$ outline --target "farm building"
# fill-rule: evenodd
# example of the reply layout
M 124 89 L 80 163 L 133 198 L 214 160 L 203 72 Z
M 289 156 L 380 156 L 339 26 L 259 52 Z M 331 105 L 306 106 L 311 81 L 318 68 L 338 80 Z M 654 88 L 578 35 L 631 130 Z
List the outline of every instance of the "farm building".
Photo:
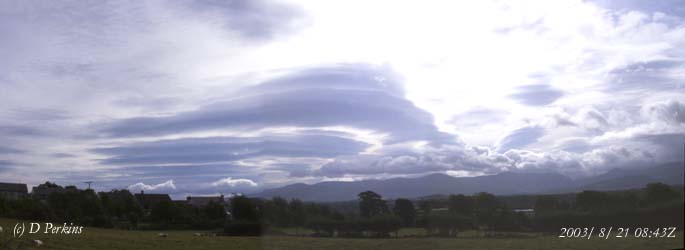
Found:
M 186 203 L 191 205 L 195 207 L 203 207 L 213 201 L 214 202 L 221 205 L 226 205 L 225 198 L 224 200 L 224 195 L 219 195 L 221 196 L 207 196 L 195 197 L 187 196 Z
M 28 189 L 26 184 L 16 183 L 0 183 L 0 196 L 4 197 L 8 199 L 17 199 L 28 196 Z
M 160 202 L 164 202 L 166 201 L 171 202 L 171 197 L 167 194 L 146 194 L 141 189 L 140 193 L 136 194 L 135 195 L 136 200 L 138 201 L 140 205 L 143 209 L 147 210 L 151 209 L 154 205 Z

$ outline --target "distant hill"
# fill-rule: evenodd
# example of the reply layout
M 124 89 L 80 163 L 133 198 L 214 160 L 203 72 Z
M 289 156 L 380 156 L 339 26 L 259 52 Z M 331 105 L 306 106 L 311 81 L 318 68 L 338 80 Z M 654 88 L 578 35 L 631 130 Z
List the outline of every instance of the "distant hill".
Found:
M 640 188 L 651 182 L 660 182 L 672 185 L 684 185 L 685 169 L 683 162 L 676 162 L 660 165 L 655 167 L 635 169 L 624 169 L 616 168 L 611 170 L 606 173 L 593 177 L 577 180 L 577 184 L 573 191 L 586 190 L 612 190 L 636 188 Z
M 398 178 L 383 180 L 369 180 L 350 182 L 323 182 L 311 185 L 303 184 L 295 184 L 273 189 L 266 190 L 252 196 L 263 197 L 273 197 L 278 196 L 286 198 L 296 198 L 308 201 L 334 201 L 355 200 L 358 193 L 371 189 L 386 198 L 396 198 L 403 197 L 412 198 L 435 194 L 444 194 L 457 193 L 470 194 L 478 192 L 488 192 L 496 194 L 517 194 L 534 193 L 546 190 L 572 187 L 573 181 L 569 178 L 560 174 L 546 173 L 508 173 L 494 175 L 473 177 L 454 177 L 442 174 L 433 174 L 416 178 Z
M 519 173 L 507 172 L 494 175 L 471 177 L 454 177 L 442 174 L 433 174 L 415 178 L 397 178 L 382 180 L 368 180 L 349 182 L 334 181 L 317 183 L 312 185 L 299 183 L 262 191 L 251 196 L 267 198 L 278 196 L 290 199 L 295 198 L 307 201 L 329 202 L 355 200 L 358 193 L 368 190 L 376 192 L 389 199 L 400 198 L 417 198 L 431 195 L 458 194 L 472 194 L 478 192 L 487 192 L 499 195 L 532 194 L 573 192 L 585 190 L 615 190 L 635 188 L 640 188 L 651 182 L 661 182 L 673 185 L 683 185 L 684 171 L 683 162 L 665 164 L 657 167 L 637 169 L 614 169 L 606 173 L 596 176 L 577 180 L 573 180 L 563 175 L 554 173 Z

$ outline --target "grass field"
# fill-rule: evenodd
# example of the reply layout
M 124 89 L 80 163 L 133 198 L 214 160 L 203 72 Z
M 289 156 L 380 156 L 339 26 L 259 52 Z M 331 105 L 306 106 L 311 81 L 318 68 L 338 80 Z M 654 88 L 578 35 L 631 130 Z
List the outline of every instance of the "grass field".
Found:
M 532 234 L 525 237 L 499 238 L 479 238 L 477 233 L 464 233 L 461 238 L 410 238 L 388 239 L 358 239 L 318 238 L 287 236 L 247 237 L 199 237 L 192 234 L 198 231 L 167 231 L 168 237 L 164 238 L 157 237 L 158 231 L 129 231 L 89 228 L 85 228 L 82 235 L 47 235 L 43 234 L 25 235 L 21 238 L 12 242 L 12 248 L 22 241 L 26 243 L 25 249 L 89 249 L 98 250 L 119 249 L 123 250 L 140 249 L 184 250 L 191 249 L 230 249 L 241 250 L 276 249 L 280 250 L 301 249 L 323 250 L 353 249 L 370 250 L 375 249 L 404 250 L 443 249 L 447 250 L 462 249 L 577 249 L 581 250 L 600 249 L 674 249 L 683 247 L 683 232 L 679 231 L 676 238 L 653 238 L 641 239 L 637 238 L 581 239 L 559 238 L 555 236 L 544 236 Z M 5 230 L 0 235 L 0 242 L 4 242 L 12 238 L 12 229 L 17 221 L 8 219 L 0 219 L 0 224 Z M 32 239 L 40 239 L 44 244 L 38 248 L 30 244 Z M 416 234 L 420 229 L 405 229 L 411 234 Z

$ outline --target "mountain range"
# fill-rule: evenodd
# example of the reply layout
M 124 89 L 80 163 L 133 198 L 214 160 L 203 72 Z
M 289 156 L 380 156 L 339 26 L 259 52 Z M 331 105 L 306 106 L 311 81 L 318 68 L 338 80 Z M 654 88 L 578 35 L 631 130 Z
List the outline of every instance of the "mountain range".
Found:
M 672 185 L 683 185 L 685 162 L 676 162 L 648 168 L 632 169 L 616 168 L 600 175 L 575 180 L 557 173 L 529 173 L 505 172 L 494 175 L 471 177 L 454 177 L 443 174 L 432 174 L 415 178 L 396 178 L 381 180 L 365 180 L 348 182 L 340 181 L 332 181 L 309 184 L 297 183 L 278 188 L 268 189 L 250 196 L 266 198 L 279 196 L 288 199 L 295 198 L 307 201 L 325 202 L 355 200 L 358 193 L 368 190 L 372 190 L 386 198 L 414 198 L 431 195 L 448 194 L 471 194 L 479 192 L 487 192 L 499 195 L 556 193 L 573 192 L 585 190 L 615 190 L 635 188 L 641 188 L 652 182 L 660 182 Z

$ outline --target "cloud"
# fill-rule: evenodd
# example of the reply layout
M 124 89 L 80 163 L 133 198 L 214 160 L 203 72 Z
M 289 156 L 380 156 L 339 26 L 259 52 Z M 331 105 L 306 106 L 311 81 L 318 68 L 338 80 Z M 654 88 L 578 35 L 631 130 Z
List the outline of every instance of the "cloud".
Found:
M 155 187 L 173 179 L 174 188 L 158 192 L 214 194 L 229 188 L 210 185 L 221 177 L 258 182 L 257 189 L 294 182 L 316 182 L 332 178 L 379 178 L 451 171 L 468 175 L 491 174 L 507 171 L 554 171 L 575 176 L 597 174 L 612 166 L 649 166 L 665 161 L 682 160 L 684 80 L 685 28 L 680 2 L 599 1 L 521 2 L 435 2 L 428 4 L 405 2 L 284 2 L 260 0 L 149 2 L 26 1 L 0 4 L 0 86 L 0 128 L 2 181 L 41 183 L 48 179 L 77 184 L 85 179 L 98 181 L 98 188 Z
M 184 2 L 193 10 L 197 11 L 202 15 L 216 16 L 218 20 L 222 21 L 227 30 L 236 31 L 243 37 L 253 40 L 264 40 L 271 39 L 278 35 L 294 32 L 303 24 L 305 12 L 294 5 L 278 1 L 262 0 L 231 0 L 227 1 L 215 0 L 201 0 Z
M 528 85 L 519 87 L 517 93 L 510 95 L 510 97 L 525 105 L 536 106 L 546 105 L 552 103 L 561 97 L 564 96 L 564 92 L 560 90 L 545 84 L 538 84 L 536 85 Z
M 506 111 L 484 108 L 476 108 L 454 116 L 447 122 L 458 127 L 479 127 L 485 124 L 490 124 L 497 123 L 503 121 L 508 112 L 504 112 Z
M 257 183 L 251 180 L 247 179 L 232 179 L 231 177 L 227 177 L 214 182 L 211 185 L 215 187 L 229 187 L 233 188 L 238 187 L 238 188 L 243 187 L 257 187 L 258 185 Z
M 288 177 L 306 177 L 314 175 L 311 164 L 298 163 L 294 163 L 286 164 L 288 163 L 284 164 L 275 164 L 269 167 L 269 169 L 273 170 L 282 171 L 288 173 Z
M 3 171 L 11 169 L 17 164 L 11 161 L 5 160 L 4 160 L 0 160 L 0 172 L 5 172 Z
M 154 185 L 148 185 L 144 183 L 140 182 L 137 183 L 129 186 L 128 187 L 127 189 L 133 192 L 136 192 L 141 190 L 146 191 L 163 192 L 167 192 L 172 191 L 176 189 L 176 187 L 173 180 L 168 180 L 168 181 Z
M 527 127 L 520 128 L 511 132 L 503 138 L 498 141 L 497 146 L 497 150 L 500 152 L 505 152 L 510 149 L 521 149 L 528 145 L 532 144 L 538 141 L 538 139 L 545 135 L 545 129 L 541 127 L 535 126 L 529 126 Z
M 670 15 L 674 17 L 681 17 L 685 16 L 685 8 L 679 0 L 668 0 L 653 2 L 654 1 L 634 0 L 615 1 L 611 0 L 593 0 L 589 2 L 595 3 L 606 8 L 622 11 L 627 11 L 634 10 L 641 11 L 649 13 L 662 13 Z
M 588 142 L 588 140 L 584 138 L 573 138 L 569 139 L 566 139 L 560 142 L 558 147 L 557 148 L 564 151 L 578 153 L 582 153 L 590 150 L 594 148 L 594 146 Z
M 162 178 L 167 179 L 174 179 L 179 184 L 182 182 L 206 182 L 205 178 L 216 176 L 224 176 L 228 175 L 236 177 L 237 176 L 248 178 L 248 176 L 253 176 L 256 169 L 247 167 L 236 163 L 219 163 L 215 164 L 181 164 L 159 165 L 140 165 L 120 167 L 116 168 L 116 172 L 125 173 L 125 178 L 136 179 Z M 105 173 L 111 172 L 108 169 Z
M 679 124 L 685 124 L 685 104 L 675 100 L 672 100 L 665 103 L 658 103 L 648 106 L 644 107 L 643 112 L 655 119 L 666 121 L 666 122 L 678 125 Z
M 138 117 L 115 121 L 101 131 L 110 137 L 146 136 L 185 133 L 206 130 L 233 129 L 253 129 L 282 126 L 311 127 L 340 126 L 372 130 L 378 133 L 388 133 L 390 142 L 422 139 L 445 143 L 454 141 L 453 137 L 437 130 L 431 114 L 417 107 L 411 102 L 398 95 L 397 88 L 388 86 L 400 84 L 385 72 L 373 70 L 367 65 L 341 65 L 337 67 L 309 69 L 293 73 L 283 78 L 267 82 L 262 93 L 251 91 L 240 97 L 230 100 L 217 102 L 189 111 L 167 116 L 154 116 Z
M 320 135 L 292 134 L 290 135 L 267 135 L 259 137 L 218 137 L 186 138 L 137 143 L 115 147 L 92 149 L 96 153 L 112 156 L 101 161 L 104 164 L 161 164 L 204 163 L 233 161 L 264 156 L 313 157 L 334 157 L 340 155 L 359 153 L 371 145 L 342 137 Z
M 614 91 L 651 90 L 655 89 L 662 90 L 671 90 L 685 87 L 685 78 L 677 72 L 684 67 L 685 62 L 681 60 L 670 60 L 652 60 L 643 62 L 639 62 L 622 67 L 616 68 L 609 72 L 609 83 L 606 88 L 610 91 Z
M 19 149 L 17 149 L 9 147 L 0 146 L 0 154 L 18 154 L 26 152 L 26 151 Z
M 8 125 L 7 125 L 0 125 L 0 135 L 15 136 L 34 136 L 43 135 L 42 131 L 38 129 L 31 126 Z
M 76 155 L 67 153 L 55 153 L 51 155 L 58 158 L 68 158 L 77 157 Z
M 322 166 L 315 174 L 330 177 L 357 176 L 391 176 L 450 171 L 465 171 L 476 174 L 483 174 L 498 173 L 509 166 L 509 162 L 504 160 L 500 154 L 491 151 L 486 147 L 466 147 L 462 145 L 432 145 L 428 144 L 418 145 L 407 144 L 388 151 L 383 151 L 376 155 L 362 155 L 355 157 L 338 157 L 333 161 Z

